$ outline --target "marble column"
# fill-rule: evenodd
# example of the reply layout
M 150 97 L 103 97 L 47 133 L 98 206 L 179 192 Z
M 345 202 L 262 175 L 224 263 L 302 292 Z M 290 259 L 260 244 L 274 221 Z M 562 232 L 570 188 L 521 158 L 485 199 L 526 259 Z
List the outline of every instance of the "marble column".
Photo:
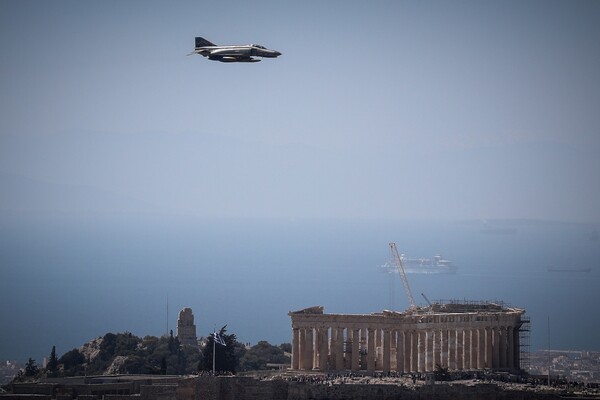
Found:
M 344 348 L 344 365 L 343 369 L 347 370 L 351 370 L 352 368 L 352 356 L 353 334 L 353 330 L 349 328 L 346 328 L 346 335 L 344 343 L 345 343 Z
M 391 337 L 391 341 L 390 360 L 390 370 L 393 371 L 397 371 L 397 331 L 393 329 L 391 331 L 390 329 Z
M 447 368 L 449 367 L 449 331 L 446 329 L 442 329 L 440 332 L 441 352 L 441 363 L 442 367 Z
M 293 328 L 292 343 L 292 363 L 291 367 L 294 371 L 299 369 L 299 339 L 300 341 L 299 333 L 299 329 L 297 328 Z
M 397 340 L 396 349 L 396 372 L 404 372 L 405 370 L 404 361 L 405 363 L 404 346 L 404 333 L 402 330 L 398 330 L 396 340 Z
M 477 349 L 478 341 L 477 330 L 475 329 L 470 329 L 470 369 L 477 369 L 477 354 L 478 350 Z
M 433 358 L 433 331 L 428 329 L 425 333 L 426 338 L 425 361 L 425 371 L 434 371 Z
M 514 339 L 513 326 L 508 326 L 507 329 L 506 335 L 507 339 L 507 367 L 511 369 L 515 369 L 514 358 Z
M 314 366 L 314 357 L 313 328 L 308 328 L 306 334 L 306 348 L 305 357 L 306 355 L 305 368 L 308 370 L 312 370 Z
M 466 370 L 470 369 L 470 365 L 471 365 L 470 361 L 471 339 L 471 333 L 470 329 L 465 329 L 463 332 L 463 369 Z
M 376 360 L 375 369 L 378 370 L 382 369 L 383 359 L 383 342 L 382 338 L 383 330 L 378 328 L 375 334 L 376 342 L 375 340 L 376 352 Z
M 329 354 L 328 362 L 330 370 L 335 370 L 336 368 L 337 352 L 337 344 L 336 346 L 337 338 L 337 328 L 331 326 L 330 331 L 331 337 L 330 335 Z
M 353 329 L 352 355 L 352 363 L 351 367 L 353 371 L 357 371 L 360 370 L 360 329 Z
M 403 331 L 404 341 L 404 348 L 403 346 L 404 354 L 404 362 L 403 371 L 406 372 L 411 372 L 411 332 L 409 331 Z
M 375 371 L 375 362 L 376 358 L 375 349 L 376 349 L 375 342 L 375 329 L 369 326 L 368 331 L 368 339 L 367 362 L 367 371 L 371 373 Z
M 485 343 L 486 349 L 486 368 L 492 368 L 493 366 L 493 357 L 492 332 L 492 328 L 487 327 L 489 328 L 486 328 L 486 345 Z
M 425 370 L 425 360 L 426 336 L 424 331 L 420 330 L 418 332 L 418 367 L 417 371 L 420 372 L 424 372 Z
M 499 367 L 502 368 L 506 368 L 507 366 L 507 357 L 506 334 L 506 328 L 504 327 L 500 327 L 499 330 L 499 350 L 500 354 L 499 361 Z
M 516 369 L 520 369 L 521 367 L 521 359 L 520 338 L 520 329 L 518 328 L 514 328 L 513 330 L 513 334 L 514 364 L 514 368 Z
M 319 353 L 319 367 L 322 372 L 328 369 L 328 355 L 329 351 L 328 346 L 328 328 L 323 326 L 320 330 Z
M 434 371 L 437 366 L 437 365 L 441 365 L 441 352 L 440 331 L 438 330 L 434 330 L 432 331 L 433 339 L 433 344 L 432 348 L 433 354 L 433 363 Z
M 315 327 L 313 331 L 314 338 L 313 341 L 313 369 L 319 370 L 320 366 L 319 355 L 321 347 L 321 340 L 322 334 L 320 333 L 320 329 L 321 328 Z
M 485 330 L 484 328 L 478 328 L 477 331 L 477 337 L 478 342 L 477 347 L 478 351 L 477 356 L 477 369 L 483 369 L 486 367 L 485 356 L 486 349 Z
M 336 370 L 344 370 L 344 327 L 338 327 L 336 334 L 337 335 L 336 340 Z
M 500 348 L 499 328 L 497 327 L 496 327 L 492 329 L 493 339 L 493 351 L 492 368 L 499 368 Z
M 306 360 L 305 351 L 306 353 L 306 329 L 302 327 L 299 331 L 299 369 L 301 370 L 305 370 Z
M 461 370 L 463 369 L 464 365 L 464 332 L 462 328 L 456 331 L 456 369 Z
M 449 342 L 448 351 L 449 358 L 448 363 L 448 367 L 451 371 L 456 369 L 456 330 L 453 328 L 449 330 L 449 335 L 448 344 Z
M 382 368 L 384 373 L 388 373 L 390 371 L 391 355 L 391 334 L 390 330 L 386 328 L 383 332 L 383 350 L 382 359 L 383 357 Z
M 418 346 L 418 331 L 412 329 L 411 334 L 411 372 L 417 372 L 418 370 L 418 355 L 419 351 Z

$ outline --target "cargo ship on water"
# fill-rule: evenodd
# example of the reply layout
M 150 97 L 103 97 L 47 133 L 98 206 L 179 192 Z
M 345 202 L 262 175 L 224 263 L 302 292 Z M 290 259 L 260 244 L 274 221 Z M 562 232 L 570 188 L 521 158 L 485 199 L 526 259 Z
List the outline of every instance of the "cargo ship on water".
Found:
M 440 255 L 436 255 L 431 258 L 414 258 L 408 257 L 403 254 L 400 257 L 404 269 L 406 274 L 455 274 L 458 268 L 452 261 L 445 259 Z M 390 273 L 394 273 L 398 271 L 394 261 L 390 261 L 380 267 Z

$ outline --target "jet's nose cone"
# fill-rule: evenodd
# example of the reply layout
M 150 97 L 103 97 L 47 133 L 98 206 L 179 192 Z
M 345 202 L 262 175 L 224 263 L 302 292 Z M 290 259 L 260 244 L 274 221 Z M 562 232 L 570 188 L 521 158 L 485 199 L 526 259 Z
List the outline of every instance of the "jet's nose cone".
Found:
M 282 55 L 282 53 L 278 51 L 273 51 L 273 53 L 274 57 L 278 57 L 278 56 Z

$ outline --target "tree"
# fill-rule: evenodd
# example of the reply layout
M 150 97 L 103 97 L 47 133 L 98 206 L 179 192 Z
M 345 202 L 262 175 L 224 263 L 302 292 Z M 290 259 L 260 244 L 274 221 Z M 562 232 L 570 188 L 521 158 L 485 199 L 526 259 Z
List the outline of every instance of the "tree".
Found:
M 116 341 L 114 351 L 114 355 L 126 356 L 134 354 L 137 352 L 138 346 L 142 341 L 141 339 L 129 332 L 119 333 L 116 336 Z
M 213 333 L 209 334 L 203 354 L 203 356 L 199 364 L 199 369 L 203 371 L 212 371 L 213 365 L 213 348 L 215 351 L 215 370 L 221 372 L 228 372 L 235 373 L 237 369 L 240 356 L 240 348 L 244 346 L 237 342 L 236 334 L 226 334 L 226 325 L 220 329 L 219 334 L 226 345 L 216 344 L 215 345 Z
M 288 353 L 292 353 L 292 347 L 291 343 L 283 343 L 279 345 L 279 348 L 283 351 Z
M 63 365 L 64 373 L 67 376 L 72 376 L 79 373 L 85 369 L 83 365 L 86 361 L 84 355 L 80 353 L 78 349 L 75 348 L 62 355 L 57 363 Z
M 37 374 L 39 370 L 37 366 L 35 361 L 31 358 L 29 358 L 27 363 L 26 363 L 24 376 L 29 377 L 33 376 Z
M 110 365 L 118 366 L 122 372 L 134 374 L 190 374 L 197 371 L 201 355 L 199 348 L 192 346 L 181 346 L 179 340 L 175 337 L 166 335 L 160 338 L 147 336 L 142 339 L 128 332 L 123 333 L 108 333 L 103 337 L 96 339 L 86 347 L 86 356 L 76 348 L 64 353 L 57 361 L 55 345 L 53 346 L 49 361 L 45 371 L 48 377 L 61 375 L 66 377 L 73 376 L 103 374 Z M 42 375 L 31 358 L 27 365 L 20 374 L 21 381 Z M 225 339 L 230 342 L 235 340 L 235 335 L 225 335 Z M 123 357 L 115 364 L 115 359 L 119 356 Z M 235 370 L 234 367 L 227 370 Z M 224 365 L 219 368 L 225 369 Z
M 58 360 L 56 354 L 56 350 L 55 346 L 53 346 L 51 352 L 47 365 L 47 372 L 48 372 L 50 376 L 54 376 L 57 372 L 58 364 Z
M 167 366 L 166 357 L 162 357 L 161 361 L 160 372 L 161 375 L 166 375 L 167 373 Z
M 103 337 L 100 346 L 100 351 L 99 355 L 102 360 L 109 360 L 113 357 L 115 352 L 117 339 L 117 335 L 109 332 Z
M 176 354 L 180 346 L 180 342 L 178 338 L 173 336 L 173 332 L 174 331 L 170 330 L 170 334 L 168 342 L 169 346 L 169 350 L 172 354 Z
M 267 363 L 284 364 L 289 363 L 289 358 L 284 355 L 284 351 L 280 347 L 274 346 L 265 341 L 260 341 L 246 352 L 240 361 L 240 370 L 263 370 L 267 369 Z

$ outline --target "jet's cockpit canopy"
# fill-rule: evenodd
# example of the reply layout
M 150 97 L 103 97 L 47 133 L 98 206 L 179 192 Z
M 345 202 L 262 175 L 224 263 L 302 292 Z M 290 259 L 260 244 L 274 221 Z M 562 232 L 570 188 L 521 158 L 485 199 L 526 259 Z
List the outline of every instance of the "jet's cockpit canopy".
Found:
M 251 44 L 251 47 L 254 47 L 262 49 L 266 49 L 267 48 L 261 45 L 253 44 Z

